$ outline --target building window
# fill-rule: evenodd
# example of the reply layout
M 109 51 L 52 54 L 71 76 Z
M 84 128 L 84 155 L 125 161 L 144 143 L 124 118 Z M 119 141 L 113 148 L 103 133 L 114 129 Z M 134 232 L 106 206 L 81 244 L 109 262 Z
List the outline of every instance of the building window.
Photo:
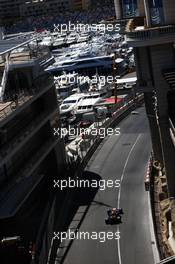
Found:
M 123 16 L 126 17 L 132 17 L 136 16 L 137 12 L 137 0 L 122 0 L 123 10 Z
M 151 24 L 154 25 L 159 25 L 164 24 L 164 18 L 163 5 L 162 0 L 149 0 L 150 12 L 151 20 Z

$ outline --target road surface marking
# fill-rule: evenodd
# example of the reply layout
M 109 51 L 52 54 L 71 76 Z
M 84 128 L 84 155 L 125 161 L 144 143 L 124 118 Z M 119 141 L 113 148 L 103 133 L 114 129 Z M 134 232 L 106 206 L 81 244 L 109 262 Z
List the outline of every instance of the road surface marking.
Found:
M 139 134 L 129 153 L 127 159 L 126 159 L 122 174 L 120 182 L 121 184 L 120 183 L 120 188 L 118 194 L 118 203 L 117 207 L 120 208 L 120 204 L 121 192 L 121 188 L 122 182 L 124 178 L 125 172 L 128 162 L 133 150 L 141 136 L 141 134 Z M 117 240 L 118 256 L 119 260 L 119 264 L 122 264 L 121 258 L 120 243 L 120 239 Z M 118 225 L 117 232 L 120 232 L 119 227 Z

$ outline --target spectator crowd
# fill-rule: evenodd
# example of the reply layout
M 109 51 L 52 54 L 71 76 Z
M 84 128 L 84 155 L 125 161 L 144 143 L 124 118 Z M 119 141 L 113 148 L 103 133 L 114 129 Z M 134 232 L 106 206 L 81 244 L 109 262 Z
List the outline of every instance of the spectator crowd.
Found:
M 89 23 L 87 24 L 96 23 L 101 21 L 115 16 L 114 0 L 97 0 L 95 2 L 94 0 L 90 9 L 85 11 L 77 11 L 62 13 L 55 14 L 51 16 L 29 17 L 25 19 L 22 21 L 20 21 L 13 25 L 6 27 L 6 33 L 14 33 L 30 31 L 37 30 L 54 30 L 54 23 L 55 25 L 64 24 L 68 24 L 69 22 L 74 23 L 85 23 L 83 24 Z

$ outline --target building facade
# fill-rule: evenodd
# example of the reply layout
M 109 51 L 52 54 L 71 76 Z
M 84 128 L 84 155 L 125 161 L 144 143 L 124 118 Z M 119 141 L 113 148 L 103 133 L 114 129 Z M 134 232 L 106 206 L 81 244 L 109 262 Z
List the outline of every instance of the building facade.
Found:
M 138 16 L 129 21 L 126 30 L 127 43 L 134 48 L 137 70 L 138 86 L 144 93 L 147 113 L 150 123 L 154 154 L 156 159 L 164 166 L 165 166 L 168 183 L 169 194 L 171 197 L 175 197 L 175 175 L 174 171 L 175 155 L 174 137 L 172 137 L 173 131 L 170 130 L 170 127 L 174 126 L 175 116 L 174 115 L 173 104 L 175 104 L 173 75 L 175 66 L 174 46 L 175 38 L 175 19 L 174 15 L 175 9 L 175 3 L 170 0 L 139 0 L 137 2 Z M 123 6 L 126 2 L 121 0 L 115 0 L 116 14 L 117 19 L 120 19 L 124 17 L 123 9 L 125 10 Z
M 141 1 L 137 0 L 131 0 L 133 1 L 127 0 L 114 0 L 115 9 L 116 13 L 116 18 L 119 19 L 130 17 L 134 17 L 134 16 L 138 15 L 138 6 L 140 5 Z
M 161 163 L 165 167 L 168 183 L 168 191 L 170 197 L 175 197 L 175 175 L 174 171 L 175 155 L 175 149 L 172 126 L 175 125 L 175 120 L 173 104 L 175 104 L 174 89 L 174 79 L 175 58 L 174 54 L 175 30 L 175 19 L 173 15 L 175 11 L 175 3 L 170 0 L 159 0 L 155 1 L 149 0 L 145 0 L 141 6 L 140 13 L 145 16 L 143 19 L 134 19 L 128 23 L 127 32 L 126 32 L 129 45 L 133 46 L 135 51 L 135 58 L 137 67 L 138 87 L 143 90 L 145 97 L 145 101 L 148 118 L 149 118 L 155 159 Z M 143 5 L 145 8 L 143 14 Z
M 137 90 L 144 93 L 145 104 L 147 115 L 149 121 L 153 152 L 154 156 L 154 183 L 151 187 L 152 194 L 154 188 L 154 197 L 152 202 L 154 213 L 154 219 L 161 258 L 165 258 L 173 253 L 173 248 L 169 239 L 170 233 L 169 224 L 175 238 L 175 168 L 174 170 L 175 162 L 175 44 L 175 2 L 171 0 L 137 0 L 137 15 L 128 20 L 125 31 L 127 43 L 134 48 L 135 61 L 136 65 L 137 83 Z M 117 19 L 124 18 L 124 12 L 123 1 L 115 0 L 116 4 L 116 15 Z
M 44 253 L 45 261 L 39 263 L 46 263 L 49 249 L 49 236 L 51 237 L 55 228 L 54 221 L 56 222 L 56 214 L 58 208 L 53 201 L 59 197 L 58 202 L 60 204 L 62 198 L 59 193 L 54 190 L 53 184 L 53 180 L 63 177 L 63 173 L 65 164 L 65 154 L 63 142 L 60 138 L 54 136 L 54 127 L 59 125 L 59 115 L 56 92 L 54 84 L 53 77 L 45 73 L 40 65 L 44 58 L 40 50 L 40 59 L 36 54 L 26 50 L 25 52 L 5 55 L 0 58 L 0 77 L 1 82 L 0 91 L 0 235 L 0 239 L 15 236 L 19 236 L 23 247 L 26 253 L 29 252 L 29 244 L 35 245 L 35 256 L 39 258 L 41 249 L 44 243 L 45 247 Z M 0 246 L 0 254 L 6 264 L 12 261 L 16 263 L 22 263 L 12 258 L 22 257 L 14 247 L 5 246 Z M 8 59 L 4 63 L 4 58 Z M 55 219 L 50 222 L 50 218 Z

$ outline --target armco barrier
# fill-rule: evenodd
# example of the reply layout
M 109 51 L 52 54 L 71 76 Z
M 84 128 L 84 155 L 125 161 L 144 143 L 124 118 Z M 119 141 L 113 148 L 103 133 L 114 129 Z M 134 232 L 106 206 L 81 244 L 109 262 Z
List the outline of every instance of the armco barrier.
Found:
M 153 155 L 151 158 L 152 160 L 152 167 L 150 171 L 150 181 L 149 186 L 150 198 L 152 214 L 153 224 L 154 227 L 156 240 L 159 254 L 160 259 L 164 259 L 166 257 L 165 254 L 163 245 L 162 234 L 160 227 L 161 227 L 160 216 L 160 209 L 159 200 L 157 194 L 157 189 L 155 183 L 155 163 Z
M 156 264 L 175 264 L 175 256 L 170 256 L 172 257 L 169 257 L 163 260 Z
M 106 128 L 106 129 L 110 127 L 112 128 L 114 127 L 122 121 L 130 112 L 136 108 L 135 103 L 143 104 L 144 100 L 144 99 L 143 95 L 138 95 L 135 99 L 130 101 L 124 106 L 119 109 L 114 113 L 113 112 L 113 116 L 107 120 L 102 124 L 101 128 Z M 94 141 L 92 146 L 90 147 L 85 156 L 80 163 L 76 172 L 76 176 L 81 174 L 82 171 L 85 167 L 93 154 L 101 142 L 102 142 L 103 138 L 97 137 L 96 137 L 95 141 Z
M 147 170 L 144 181 L 145 186 L 145 190 L 148 191 L 150 191 L 151 185 L 151 179 L 153 164 L 153 159 L 152 154 L 151 156 L 148 163 Z
M 115 112 L 114 112 L 112 117 L 108 119 L 103 123 L 101 127 L 107 128 L 110 127 L 114 127 L 118 124 L 119 124 L 121 120 L 125 118 L 132 110 L 136 108 L 135 103 L 140 103 L 141 105 L 144 101 L 143 98 L 143 95 L 139 95 L 136 99 L 136 101 L 134 100 L 132 100 L 127 103 Z M 101 142 L 102 142 L 103 138 L 97 137 L 93 141 L 93 143 L 88 150 L 86 154 L 83 158 L 82 160 L 78 159 L 78 163 L 76 160 L 76 172 L 71 169 L 70 172 L 72 174 L 68 175 L 72 177 L 73 174 L 75 175 L 73 177 L 81 177 L 81 175 L 85 167 L 95 151 Z M 59 243 L 58 241 L 54 241 L 52 246 L 51 247 L 51 254 L 52 256 L 47 263 L 51 264 L 55 264 L 57 262 L 55 262 L 57 251 L 57 250 Z M 66 204 L 69 199 L 70 201 L 69 193 L 67 190 L 67 198 L 64 203 L 63 210 L 66 206 Z M 62 260 L 60 260 L 60 263 L 63 263 Z M 63 258 L 64 260 L 64 255 Z

